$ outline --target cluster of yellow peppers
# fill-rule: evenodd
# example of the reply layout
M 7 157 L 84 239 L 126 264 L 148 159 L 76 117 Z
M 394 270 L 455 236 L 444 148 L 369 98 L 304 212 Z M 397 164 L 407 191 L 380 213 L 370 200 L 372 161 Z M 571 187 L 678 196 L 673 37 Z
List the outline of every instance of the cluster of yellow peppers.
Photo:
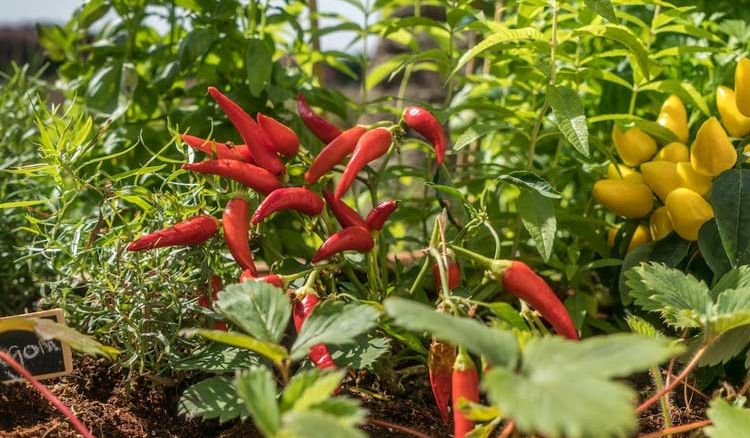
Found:
M 608 168 L 608 178 L 594 183 L 593 194 L 596 200 L 610 211 L 629 219 L 640 219 L 651 215 L 649 225 L 639 225 L 630 241 L 628 252 L 643 243 L 663 238 L 674 231 L 685 240 L 696 241 L 702 225 L 713 217 L 713 210 L 706 197 L 711 189 L 713 178 L 736 165 L 738 155 L 729 137 L 742 137 L 750 133 L 750 60 L 741 58 L 735 72 L 735 90 L 720 85 L 716 93 L 716 103 L 722 124 L 714 116 L 705 121 L 698 130 L 690 149 L 686 145 L 689 135 L 686 108 L 677 95 L 670 95 L 663 104 L 656 122 L 673 132 L 678 140 L 658 149 L 657 143 L 646 133 L 635 126 L 623 132 L 616 124 L 613 128 L 612 137 L 615 148 L 623 164 L 611 163 Z M 618 229 L 613 227 L 609 233 L 609 242 L 612 247 Z M 662 204 L 655 209 L 654 194 Z

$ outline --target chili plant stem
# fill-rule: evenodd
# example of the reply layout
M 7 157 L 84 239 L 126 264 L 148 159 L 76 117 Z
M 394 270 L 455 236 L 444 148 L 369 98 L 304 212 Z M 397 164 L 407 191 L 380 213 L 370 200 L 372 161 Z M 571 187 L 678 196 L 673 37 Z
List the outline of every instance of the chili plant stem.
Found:
M 672 391 L 684 379 L 689 375 L 698 364 L 700 360 L 706 352 L 710 343 L 706 343 L 695 353 L 690 361 L 678 376 L 661 390 L 639 405 L 636 409 L 636 413 L 641 413 L 650 407 L 662 397 Z
M 515 427 L 515 423 L 511 419 L 511 421 L 507 423 L 500 433 L 497 438 L 509 438 L 510 436 L 513 432 Z
M 669 402 L 669 398 L 666 393 L 664 396 L 660 398 L 661 411 L 664 424 L 665 429 L 672 427 Z M 664 383 L 662 379 L 661 373 L 658 367 L 650 368 L 650 373 L 654 382 L 656 386 L 657 391 L 661 391 L 664 387 Z
M 701 428 L 708 426 L 712 424 L 712 420 L 703 420 L 701 421 L 695 422 L 687 424 L 664 429 L 660 431 L 655 432 L 638 436 L 638 438 L 657 438 L 673 434 L 685 432 Z

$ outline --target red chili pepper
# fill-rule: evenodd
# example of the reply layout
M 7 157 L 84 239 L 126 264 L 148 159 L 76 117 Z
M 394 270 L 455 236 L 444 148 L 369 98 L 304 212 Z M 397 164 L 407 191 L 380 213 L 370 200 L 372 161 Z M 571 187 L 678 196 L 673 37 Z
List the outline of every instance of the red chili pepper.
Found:
M 397 202 L 392 200 L 384 201 L 379 204 L 370 211 L 365 220 L 367 227 L 372 231 L 380 231 L 389 217 L 397 208 Z
M 337 164 L 354 151 L 358 141 L 367 130 L 361 126 L 356 126 L 345 131 L 325 146 L 314 159 L 305 175 L 305 181 L 309 184 L 314 184 L 323 175 L 329 171 Z
M 293 306 L 293 318 L 295 329 L 299 333 L 304 322 L 309 316 L 319 301 L 318 295 L 313 292 L 309 292 L 301 299 L 295 298 Z M 325 344 L 317 344 L 310 348 L 308 355 L 315 366 L 321 369 L 336 369 L 336 365 Z
M 461 273 L 459 265 L 453 257 L 449 257 L 447 268 L 447 272 L 448 286 L 449 290 L 453 290 L 459 286 L 461 281 Z M 432 270 L 436 291 L 440 291 L 442 287 L 441 279 L 439 271 L 439 265 L 434 262 Z
M 353 226 L 358 226 L 367 227 L 365 221 L 355 210 L 350 207 L 343 201 L 334 199 L 333 195 L 329 190 L 324 190 L 323 193 L 326 203 L 337 220 L 342 227 L 345 228 Z
M 244 270 L 241 274 L 239 278 L 239 282 L 241 283 L 245 281 L 262 281 L 283 289 L 285 287 L 285 283 L 281 276 L 274 274 L 270 274 L 265 276 L 257 277 L 249 270 Z
M 129 244 L 127 248 L 128 251 L 138 251 L 177 245 L 196 245 L 205 242 L 215 234 L 218 228 L 218 222 L 214 217 L 206 215 L 200 215 L 159 231 L 145 235 Z
M 374 246 L 374 241 L 368 229 L 360 226 L 353 226 L 344 229 L 330 236 L 320 247 L 312 259 L 312 264 L 329 258 L 336 254 L 344 251 L 353 250 L 360 252 L 369 252 Z
M 392 142 L 392 135 L 390 131 L 384 128 L 375 128 L 365 133 L 359 140 L 355 148 L 351 159 L 347 165 L 340 181 L 339 182 L 334 195 L 335 199 L 340 199 L 353 183 L 358 173 L 369 163 L 385 154 L 388 150 Z
M 253 161 L 259 166 L 264 168 L 275 175 L 283 173 L 285 169 L 284 165 L 280 158 L 276 155 L 274 146 L 263 130 L 257 124 L 240 106 L 223 94 L 216 87 L 209 87 L 208 92 L 214 98 L 240 134 L 251 153 Z
M 258 125 L 266 134 L 275 148 L 277 152 L 289 157 L 296 155 L 299 150 L 299 139 L 296 133 L 290 128 L 284 124 L 273 118 L 260 113 L 256 116 Z
M 438 165 L 443 163 L 447 145 L 445 134 L 442 126 L 432 113 L 422 107 L 416 106 L 410 106 L 405 108 L 403 115 L 404 120 L 408 126 L 426 138 L 432 143 L 435 150 Z
M 433 339 L 430 347 L 428 359 L 428 366 L 430 382 L 433 394 L 436 404 L 444 423 L 448 424 L 449 420 L 448 405 L 449 407 L 452 385 L 452 379 L 453 367 L 456 357 L 456 348 L 450 345 Z
M 230 200 L 226 206 L 223 215 L 222 222 L 224 230 L 224 238 L 227 246 L 232 256 L 242 269 L 256 273 L 256 269 L 250 247 L 248 234 L 249 230 L 249 204 L 246 199 L 239 197 Z
M 211 156 L 215 156 L 220 159 L 231 159 L 246 162 L 252 162 L 252 157 L 250 152 L 246 145 L 238 145 L 231 147 L 224 143 L 204 139 L 186 134 L 182 134 L 182 141 L 192 148 L 205 153 Z
M 458 407 L 461 399 L 477 403 L 479 402 L 479 378 L 477 369 L 473 362 L 466 352 L 461 349 L 460 350 L 453 367 L 452 378 L 452 393 L 454 420 L 454 434 L 455 438 L 462 438 L 474 428 L 474 422 L 470 420 L 463 415 Z
M 342 133 L 341 129 L 336 126 L 315 113 L 306 100 L 303 94 L 299 93 L 297 97 L 297 101 L 298 113 L 305 124 L 315 136 L 325 143 L 329 143 Z
M 320 214 L 324 207 L 324 203 L 320 196 L 308 189 L 303 187 L 291 187 L 287 188 L 281 188 L 274 191 L 265 198 L 258 207 L 252 217 L 252 223 L 257 224 L 270 215 L 275 212 L 285 210 L 295 210 L 308 215 L 313 216 Z
M 235 160 L 227 159 L 219 159 L 217 160 L 208 160 L 196 163 L 189 163 L 181 165 L 183 169 L 199 173 L 221 176 L 231 179 L 240 183 L 261 193 L 266 195 L 282 187 L 281 183 L 274 175 L 263 168 L 247 163 Z

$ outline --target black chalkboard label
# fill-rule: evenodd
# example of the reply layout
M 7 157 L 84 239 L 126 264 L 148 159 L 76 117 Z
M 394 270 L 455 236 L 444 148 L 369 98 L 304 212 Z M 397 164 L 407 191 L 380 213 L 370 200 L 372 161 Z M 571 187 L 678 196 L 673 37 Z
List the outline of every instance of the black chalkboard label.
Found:
M 35 332 L 22 330 L 8 330 L 0 333 L 0 349 L 7 353 L 38 379 L 43 379 L 61 376 L 72 373 L 72 362 L 71 351 L 68 345 L 57 340 L 45 340 L 38 337 Z M 64 325 L 64 316 L 61 309 L 52 310 L 21 315 L 5 318 L 3 320 L 18 318 L 45 318 Z M 20 378 L 7 364 L 0 362 L 0 382 L 16 381 Z

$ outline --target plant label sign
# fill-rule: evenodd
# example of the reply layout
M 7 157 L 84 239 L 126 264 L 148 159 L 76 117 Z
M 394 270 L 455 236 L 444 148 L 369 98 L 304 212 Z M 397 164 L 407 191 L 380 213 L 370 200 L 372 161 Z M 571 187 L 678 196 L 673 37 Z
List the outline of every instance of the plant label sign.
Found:
M 39 338 L 35 332 L 24 330 L 9 330 L 0 333 L 0 349 L 6 352 L 38 379 L 47 379 L 72 373 L 72 356 L 70 346 L 58 340 L 44 340 Z M 55 309 L 46 311 L 24 314 L 0 319 L 4 320 L 20 318 L 26 319 L 33 318 L 47 318 L 57 323 L 64 324 L 64 315 L 62 309 Z M 0 361 L 0 382 L 11 382 L 21 378 L 6 364 Z

